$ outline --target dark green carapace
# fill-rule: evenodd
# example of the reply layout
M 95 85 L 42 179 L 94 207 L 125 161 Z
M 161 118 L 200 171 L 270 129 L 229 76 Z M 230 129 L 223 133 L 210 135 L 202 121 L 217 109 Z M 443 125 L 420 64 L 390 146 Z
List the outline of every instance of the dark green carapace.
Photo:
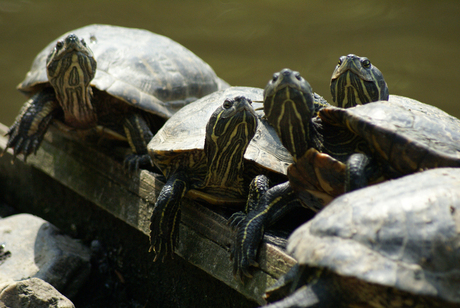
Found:
M 144 30 L 105 25 L 90 25 L 65 34 L 52 42 L 37 55 L 24 81 L 17 88 L 30 98 L 9 130 L 9 139 L 7 147 L 14 148 L 14 155 L 23 154 L 25 159 L 37 150 L 52 120 L 57 119 L 64 123 L 69 130 L 92 130 L 102 126 L 106 131 L 111 131 L 113 137 L 127 139 L 131 147 L 133 154 L 126 156 L 125 163 L 129 169 L 136 169 L 140 166 L 151 166 L 152 162 L 147 152 L 147 145 L 153 135 L 169 117 L 186 104 L 215 91 L 228 87 L 226 83 L 217 77 L 211 67 L 186 48 L 166 37 Z

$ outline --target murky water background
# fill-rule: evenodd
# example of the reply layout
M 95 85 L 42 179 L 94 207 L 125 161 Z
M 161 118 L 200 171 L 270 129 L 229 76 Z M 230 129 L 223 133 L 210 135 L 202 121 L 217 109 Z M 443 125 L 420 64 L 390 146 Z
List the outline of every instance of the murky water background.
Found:
M 330 101 L 329 80 L 339 56 L 351 53 L 366 56 L 383 72 L 392 93 L 411 97 L 436 106 L 460 118 L 458 103 L 460 96 L 460 0 L 355 1 L 349 0 L 324 1 L 320 0 L 271 0 L 261 1 L 202 0 L 186 1 L 172 0 L 156 1 L 146 0 L 140 1 L 88 0 L 70 1 L 56 0 L 50 1 L 0 0 L 0 122 L 11 125 L 25 99 L 15 88 L 24 77 L 37 53 L 53 39 L 70 30 L 92 23 L 103 23 L 142 28 L 170 37 L 190 49 L 211 65 L 220 77 L 233 85 L 264 87 L 274 72 L 286 67 L 299 71 L 310 83 L 315 91 Z

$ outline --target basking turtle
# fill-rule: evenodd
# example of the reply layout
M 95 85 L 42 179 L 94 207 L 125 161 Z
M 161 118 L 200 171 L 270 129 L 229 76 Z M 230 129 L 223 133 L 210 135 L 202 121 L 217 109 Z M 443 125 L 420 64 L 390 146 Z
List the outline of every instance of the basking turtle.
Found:
M 302 199 L 308 200 L 312 194 L 325 201 L 324 205 L 334 197 L 348 191 L 360 188 L 374 182 L 397 177 L 424 169 L 445 166 L 460 167 L 460 121 L 435 107 L 404 97 L 394 95 L 388 96 L 388 89 L 381 72 L 368 59 L 352 55 L 342 57 L 332 76 L 331 91 L 334 101 L 340 106 L 357 106 L 352 108 L 328 107 L 320 110 L 316 119 L 322 126 L 331 127 L 341 133 L 352 133 L 352 137 L 342 138 L 342 140 L 351 140 L 356 137 L 365 141 L 365 146 L 360 140 L 360 147 L 344 161 L 332 152 L 318 148 L 311 149 L 291 166 L 288 173 L 290 184 Z M 330 139 L 335 137 L 328 137 L 326 132 L 323 137 Z
M 331 195 L 343 193 L 343 183 L 345 179 L 345 163 L 352 153 L 365 151 L 366 142 L 346 129 L 339 129 L 331 125 L 323 125 L 322 121 L 317 115 L 323 110 L 330 107 L 325 106 L 318 108 L 310 85 L 299 73 L 288 69 L 284 69 L 278 73 L 275 73 L 264 90 L 264 108 L 265 116 L 280 138 L 282 143 L 292 155 L 294 162 L 288 169 L 288 174 L 298 171 L 296 165 L 299 160 L 302 164 L 299 168 L 302 175 L 305 171 L 303 164 L 308 161 L 307 167 L 313 166 L 307 176 L 317 179 L 319 183 L 315 183 L 308 187 L 301 183 L 299 191 L 294 190 L 289 181 L 272 187 L 261 196 L 257 206 L 243 219 L 239 214 L 235 223 L 238 227 L 236 242 L 234 249 L 234 274 L 239 277 L 250 276 L 248 269 L 250 265 L 256 263 L 257 250 L 265 229 L 301 202 L 305 206 L 317 211 L 332 199 Z M 343 177 L 336 177 L 337 174 Z
M 151 164 L 146 147 L 156 130 L 175 112 L 188 103 L 228 85 L 217 77 L 211 67 L 186 48 L 166 37 L 144 30 L 105 25 L 90 25 L 67 33 L 52 42 L 37 55 L 24 81 L 17 88 L 30 98 L 8 132 L 9 138 L 7 146 L 14 149 L 14 155 L 24 154 L 24 158 L 37 150 L 52 119 L 59 119 L 72 128 L 81 129 L 91 129 L 99 125 L 126 136 L 134 153 L 126 158 L 125 162 L 132 168 Z
M 265 97 L 264 106 L 267 119 L 275 128 L 282 142 L 294 158 L 294 163 L 287 169 L 289 181 L 271 188 L 261 197 L 259 204 L 240 224 L 237 238 L 238 248 L 235 253 L 241 261 L 236 265 L 236 271 L 245 274 L 249 265 L 255 261 L 257 249 L 265 228 L 287 212 L 297 200 L 307 207 L 315 211 L 320 210 L 334 198 L 348 191 L 353 190 L 388 179 L 396 178 L 425 169 L 440 167 L 460 167 L 460 121 L 435 107 L 401 96 L 390 96 L 388 101 L 368 102 L 359 100 L 365 95 L 359 95 L 354 100 L 349 96 L 348 101 L 367 103 L 348 108 L 324 107 L 312 115 L 312 99 L 310 86 L 299 74 L 286 69 L 274 76 L 265 89 Z M 361 92 L 358 87 L 353 91 L 346 91 L 349 95 Z M 352 73 L 336 77 L 357 80 L 350 77 Z M 338 81 L 342 86 L 347 83 Z M 383 88 L 382 93 L 388 92 Z
M 287 167 L 292 161 L 292 157 L 282 145 L 272 127 L 254 111 L 250 101 L 262 101 L 263 89 L 239 87 L 233 87 L 209 95 L 183 108 L 170 118 L 152 139 L 147 146 L 155 164 L 162 172 L 167 180 L 158 197 L 151 218 L 150 232 L 151 249 L 155 254 L 155 260 L 159 258 L 172 257 L 177 240 L 178 226 L 180 219 L 180 201 L 185 196 L 212 204 L 234 207 L 242 207 L 247 199 L 250 182 L 258 175 L 265 175 L 275 183 L 288 180 L 285 176 Z
M 290 295 L 282 301 L 266 306 L 271 308 L 292 307 L 399 307 L 460 307 L 460 168 L 438 168 L 392 180 L 349 193 L 336 199 L 312 219 L 300 227 L 290 236 L 287 249 L 299 262 L 273 287 L 267 292 L 268 300 L 283 298 L 286 292 Z
M 337 196 L 347 191 L 353 190 L 382 180 L 379 175 L 374 173 L 373 164 L 368 165 L 369 155 L 361 155 L 371 152 L 368 146 L 363 144 L 362 140 L 357 141 L 347 128 L 337 129 L 326 125 L 330 131 L 314 135 L 312 139 L 320 137 L 319 143 L 323 142 L 320 138 L 325 138 L 328 144 L 322 148 L 313 145 L 300 157 L 296 158 L 296 163 L 291 166 L 288 173 L 290 185 L 296 192 L 303 204 L 307 206 L 313 196 L 320 201 L 320 207 L 324 206 Z M 331 77 L 330 88 L 333 102 L 340 108 L 347 108 L 383 100 L 389 100 L 389 90 L 382 73 L 368 58 L 351 54 L 340 57 Z M 315 126 L 324 126 L 323 118 L 319 117 L 314 118 Z M 341 145 L 357 142 L 355 149 Z M 298 125 L 293 122 L 293 126 Z

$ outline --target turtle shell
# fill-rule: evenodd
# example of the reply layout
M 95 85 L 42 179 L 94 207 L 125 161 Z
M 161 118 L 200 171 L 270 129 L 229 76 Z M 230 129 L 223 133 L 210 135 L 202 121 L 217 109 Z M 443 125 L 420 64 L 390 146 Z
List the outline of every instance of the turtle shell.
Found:
M 289 239 L 288 250 L 301 264 L 328 269 L 342 276 L 354 277 L 364 281 L 394 288 L 419 295 L 434 296 L 450 302 L 460 303 L 460 168 L 439 168 L 407 176 L 355 191 L 337 198 L 313 218 L 295 231 Z
M 187 103 L 220 89 L 228 86 L 225 82 L 218 78 L 212 68 L 188 49 L 176 42 L 164 36 L 156 34 L 146 30 L 94 24 L 68 32 L 52 42 L 37 55 L 24 81 L 17 86 L 19 90 L 30 96 L 49 84 L 46 71 L 46 59 L 55 46 L 57 41 L 65 38 L 68 34 L 72 33 L 85 40 L 88 46 L 92 51 L 97 62 L 97 71 L 91 85 L 143 110 L 168 118 Z
M 403 175 L 426 169 L 440 167 L 460 167 L 460 120 L 448 114 L 437 108 L 406 97 L 391 95 L 389 101 L 380 101 L 345 109 L 333 107 L 325 108 L 320 111 L 320 116 L 324 121 L 334 125 L 340 125 L 346 127 L 366 140 L 373 152 L 382 160 L 389 163 L 390 167 Z
M 168 120 L 152 139 L 148 145 L 149 154 L 155 158 L 181 155 L 182 156 L 188 156 L 193 152 L 204 150 L 205 134 L 205 129 L 209 119 L 214 111 L 228 98 L 233 98 L 237 96 L 244 96 L 252 100 L 254 109 L 258 110 L 258 127 L 255 135 L 249 144 L 244 156 L 246 160 L 254 162 L 265 169 L 282 174 L 286 174 L 287 168 L 293 161 L 291 155 L 281 143 L 275 131 L 263 117 L 263 89 L 247 87 L 232 87 L 219 91 L 206 96 L 184 107 Z M 174 167 L 170 165 L 169 160 L 153 159 L 158 166 L 167 176 L 173 171 Z

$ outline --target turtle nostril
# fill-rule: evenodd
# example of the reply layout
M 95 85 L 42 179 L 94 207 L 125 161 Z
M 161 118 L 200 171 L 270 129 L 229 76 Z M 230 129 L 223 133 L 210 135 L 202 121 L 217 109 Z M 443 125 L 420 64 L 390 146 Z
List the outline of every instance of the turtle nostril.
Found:
M 290 69 L 286 68 L 282 70 L 281 73 L 283 76 L 288 76 L 292 74 L 292 71 Z

